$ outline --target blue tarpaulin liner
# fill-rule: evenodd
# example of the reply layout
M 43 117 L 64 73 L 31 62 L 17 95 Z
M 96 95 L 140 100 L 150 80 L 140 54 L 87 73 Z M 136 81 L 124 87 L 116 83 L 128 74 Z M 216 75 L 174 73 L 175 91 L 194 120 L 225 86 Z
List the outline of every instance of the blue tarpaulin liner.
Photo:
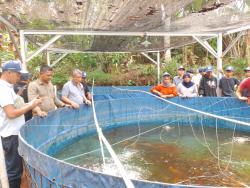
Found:
M 23 157 L 33 181 L 33 187 L 38 187 L 42 188 L 49 187 L 60 187 L 71 188 L 75 187 L 98 188 L 121 188 L 126 187 L 122 178 L 87 169 L 50 157 L 59 151 L 63 148 L 75 142 L 85 136 L 96 132 L 93 116 L 92 107 L 83 105 L 78 109 L 65 108 L 50 112 L 46 118 L 42 118 L 36 117 L 31 120 L 21 129 L 19 151 Z M 214 126 L 216 120 L 219 127 L 233 129 L 236 124 L 236 130 L 240 130 L 250 132 L 250 127 L 239 123 L 232 122 L 217 118 L 180 107 L 159 99 L 144 92 L 128 91 L 133 90 L 149 91 L 150 87 L 122 87 L 123 91 L 113 87 L 96 87 L 94 90 L 94 96 L 97 116 L 99 123 L 103 130 L 121 126 L 126 126 L 138 123 L 138 115 L 140 112 L 140 122 L 144 125 L 156 125 L 167 123 L 174 126 L 177 122 L 181 125 L 185 126 L 191 123 L 195 126 L 200 126 L 202 118 L 204 126 Z M 168 100 L 170 101 L 197 110 L 243 122 L 250 123 L 249 115 L 250 113 L 250 107 L 244 102 L 242 102 L 235 98 L 207 97 L 203 98 L 199 97 L 187 99 L 177 97 Z M 133 180 L 135 187 L 142 188 L 154 188 L 177 187 L 195 187 L 197 186 L 171 184 L 138 180 Z

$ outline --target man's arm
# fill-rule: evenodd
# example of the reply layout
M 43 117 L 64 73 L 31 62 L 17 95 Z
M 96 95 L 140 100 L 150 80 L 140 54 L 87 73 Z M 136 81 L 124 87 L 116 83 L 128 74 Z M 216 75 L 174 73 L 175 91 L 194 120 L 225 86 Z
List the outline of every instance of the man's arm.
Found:
M 164 95 L 159 91 L 157 90 L 159 90 L 158 87 L 159 86 L 154 86 L 153 89 L 152 87 L 150 91 L 154 94 L 156 94 L 161 97 Z
M 36 99 L 32 100 L 32 101 L 28 103 L 24 106 L 18 109 L 15 108 L 13 104 L 9 104 L 3 107 L 3 109 L 6 114 L 8 118 L 13 119 L 18 117 L 24 114 L 32 109 L 38 105 L 41 104 L 42 100 L 43 99 Z
M 39 94 L 36 86 L 34 82 L 33 83 L 31 82 L 28 87 L 28 100 L 31 101 L 37 98 L 38 96 L 39 98 Z M 34 112 L 39 116 L 43 117 L 47 115 L 47 113 L 41 110 L 39 106 L 37 106 L 31 110 L 33 110 L 33 112 Z
M 239 86 L 237 90 L 236 89 L 236 94 L 237 98 L 243 101 L 249 100 L 247 99 L 249 98 L 242 96 L 242 91 Z
M 66 96 L 62 96 L 62 98 L 61 98 L 63 102 L 66 102 L 64 103 L 68 104 L 74 108 L 79 108 L 80 107 L 79 104 L 78 104 L 71 100 L 67 97 Z

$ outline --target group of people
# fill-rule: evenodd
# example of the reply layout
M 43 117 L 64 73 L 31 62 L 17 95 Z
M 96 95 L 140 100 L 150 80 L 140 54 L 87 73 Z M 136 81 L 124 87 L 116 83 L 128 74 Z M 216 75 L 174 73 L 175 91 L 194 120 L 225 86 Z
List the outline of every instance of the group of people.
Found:
M 5 156 L 5 160 L 7 171 L 10 188 L 19 188 L 21 183 L 21 178 L 23 170 L 22 158 L 18 155 L 18 134 L 21 127 L 27 121 L 36 115 L 43 117 L 47 116 L 47 112 L 54 110 L 58 107 L 66 107 L 79 108 L 81 104 L 91 105 L 92 96 L 86 83 L 86 72 L 76 69 L 72 71 L 71 78 L 63 87 L 61 101 L 57 96 L 55 89 L 51 81 L 53 77 L 53 69 L 47 65 L 41 66 L 38 79 L 31 81 L 31 77 L 29 73 L 22 73 L 21 64 L 19 61 L 10 61 L 2 64 L 2 72 L 0 80 L 0 90 L 1 94 L 0 101 L 0 136 Z
M 250 91 L 250 67 L 245 68 L 244 70 L 246 74 L 246 78 L 243 80 L 241 82 L 234 77 L 234 68 L 231 66 L 227 66 L 225 69 L 224 74 L 219 81 L 213 72 L 213 67 L 209 66 L 205 68 L 199 68 L 198 74 L 194 74 L 193 70 L 186 71 L 184 67 L 180 66 L 178 69 L 177 76 L 174 77 L 172 83 L 171 76 L 168 72 L 163 73 L 162 78 L 162 83 L 158 84 L 158 85 L 151 88 L 151 92 L 161 97 L 166 98 L 170 98 L 178 96 L 185 98 L 192 97 L 215 97 L 219 96 L 226 97 L 237 97 L 241 100 L 248 101 L 248 94 Z
M 18 134 L 21 127 L 27 121 L 36 115 L 41 117 L 45 117 L 49 111 L 65 106 L 77 109 L 83 104 L 91 105 L 92 101 L 92 96 L 86 83 L 86 72 L 74 69 L 71 74 L 71 79 L 63 86 L 61 99 L 58 99 L 55 89 L 51 81 L 53 77 L 53 69 L 47 65 L 41 66 L 38 79 L 31 81 L 31 77 L 29 73 L 21 73 L 21 63 L 17 61 L 10 61 L 2 64 L 2 72 L 0 80 L 0 90 L 1 94 L 0 101 L 0 135 L 3 148 L 5 154 L 5 158 L 10 188 L 19 188 L 23 169 L 22 160 L 18 153 Z M 186 71 L 182 65 L 178 70 L 178 75 L 173 78 L 173 83 L 169 73 L 165 72 L 162 77 L 162 83 L 152 88 L 151 92 L 165 98 L 169 98 L 177 96 L 183 97 L 210 96 L 217 96 L 219 87 L 221 90 L 221 95 L 225 97 L 232 97 L 236 96 L 241 100 L 248 100 L 248 94 L 250 90 L 250 67 L 245 68 L 246 77 L 241 83 L 233 76 L 234 70 L 232 66 L 228 66 L 225 70 L 225 74 L 218 82 L 216 77 L 213 73 L 213 69 L 210 65 L 206 68 L 199 68 L 199 74 L 195 75 L 193 71 Z

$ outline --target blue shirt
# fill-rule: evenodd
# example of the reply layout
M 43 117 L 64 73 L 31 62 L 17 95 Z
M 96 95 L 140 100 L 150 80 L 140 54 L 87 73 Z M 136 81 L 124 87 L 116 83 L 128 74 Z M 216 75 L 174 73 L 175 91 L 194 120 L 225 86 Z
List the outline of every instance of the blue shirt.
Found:
M 83 104 L 85 100 L 85 94 L 83 86 L 81 83 L 78 85 L 77 85 L 72 81 L 68 81 L 68 82 L 64 84 L 62 91 L 62 96 L 64 96 L 78 104 Z

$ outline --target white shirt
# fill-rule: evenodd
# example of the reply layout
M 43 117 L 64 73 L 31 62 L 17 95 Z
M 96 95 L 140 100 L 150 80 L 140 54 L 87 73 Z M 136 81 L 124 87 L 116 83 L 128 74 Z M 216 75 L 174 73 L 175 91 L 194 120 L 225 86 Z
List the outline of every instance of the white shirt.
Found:
M 180 82 L 177 88 L 178 92 L 178 93 L 180 97 L 196 97 L 198 95 L 197 88 L 195 84 L 192 86 L 188 88 L 186 87 L 181 83 Z
M 17 103 L 18 103 L 18 97 L 15 93 L 13 89 L 13 85 L 1 79 L 0 80 L 0 94 L 1 92 L 0 101 L 0 136 L 3 137 L 7 137 L 13 135 L 18 135 L 19 132 L 21 127 L 23 126 L 25 122 L 24 115 L 22 115 L 18 117 L 13 119 L 9 119 L 3 109 L 3 107 L 4 107 L 11 104 L 14 105 Z
M 202 75 L 200 74 L 195 75 L 193 76 L 191 81 L 194 82 L 198 89 L 200 82 L 200 81 L 202 77 Z
M 85 92 L 82 84 L 80 83 L 78 86 L 73 83 L 73 81 L 68 81 L 68 82 L 64 84 L 62 91 L 62 96 L 64 96 L 68 98 L 72 101 L 73 101 L 78 104 L 83 104 L 86 99 L 85 96 Z

